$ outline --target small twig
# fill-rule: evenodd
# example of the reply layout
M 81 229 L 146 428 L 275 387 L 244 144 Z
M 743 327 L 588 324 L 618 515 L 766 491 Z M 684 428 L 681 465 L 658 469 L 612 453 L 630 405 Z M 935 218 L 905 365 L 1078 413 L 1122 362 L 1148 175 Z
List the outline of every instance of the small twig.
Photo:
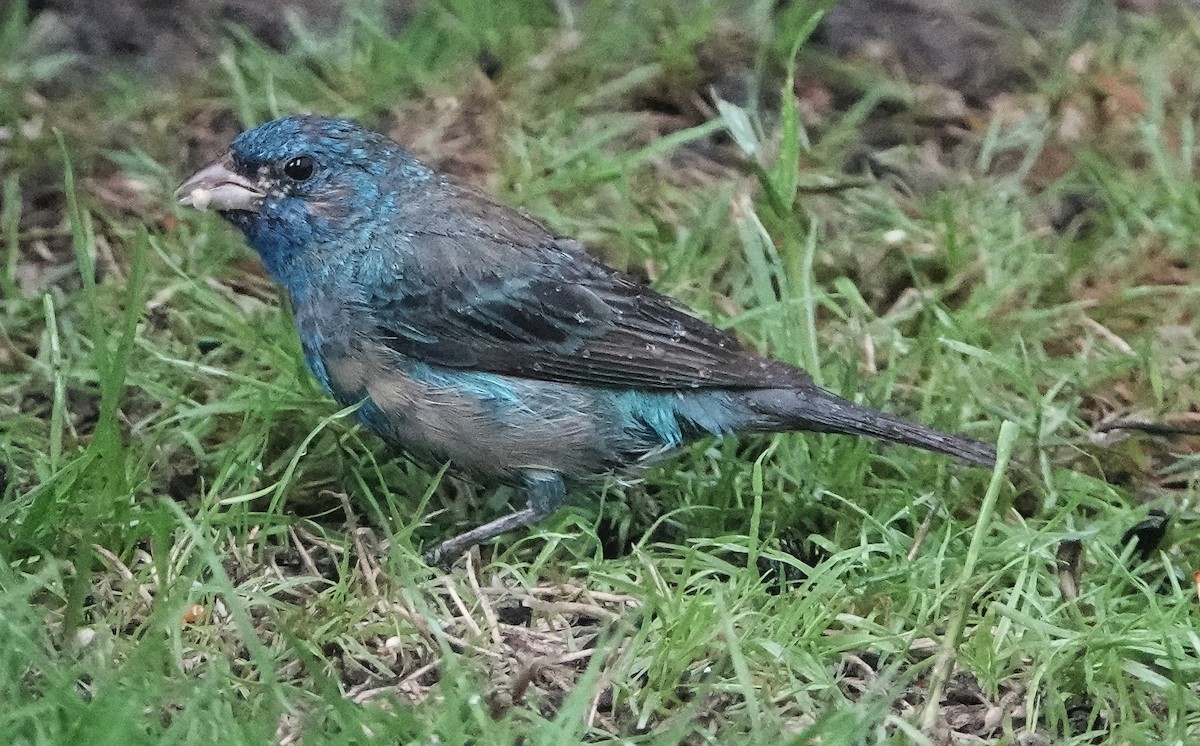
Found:
M 459 611 L 462 618 L 475 637 L 482 637 L 482 630 L 473 619 L 470 612 L 454 587 L 451 575 L 442 576 L 443 584 L 452 601 Z
M 1135 430 L 1156 435 L 1200 435 L 1200 424 L 1188 424 L 1172 425 L 1164 423 L 1144 422 L 1125 420 L 1117 420 L 1111 422 L 1099 424 L 1092 428 L 1097 432 L 1103 433 L 1115 430 Z
M 1075 601 L 1079 596 L 1082 550 L 1082 543 L 1078 540 L 1064 540 L 1059 546 L 1056 556 L 1057 575 L 1060 591 L 1065 601 Z
M 302 559 L 303 564 L 310 574 L 316 577 L 323 577 L 312 558 L 310 554 L 303 545 L 298 534 L 293 526 L 289 526 L 288 531 L 291 539 Z
M 595 684 L 594 693 L 591 699 L 586 720 L 588 728 L 594 727 L 598 714 L 599 703 L 605 691 L 612 687 L 613 674 L 616 669 L 615 662 L 625 650 L 620 648 L 607 662 L 608 664 L 600 672 Z
M 414 681 L 440 665 L 442 659 L 438 658 L 416 669 L 404 677 L 399 683 L 400 687 Z
M 510 689 L 512 701 L 515 705 L 523 699 L 529 687 L 542 672 L 552 670 L 558 666 L 575 661 L 589 658 L 595 653 L 595 649 L 588 649 L 565 654 L 560 656 L 546 656 L 535 658 L 525 667 L 515 679 Z
M 308 531 L 302 527 L 295 527 L 294 529 L 299 535 L 310 543 L 320 547 L 332 555 L 342 555 L 346 550 L 342 545 L 333 543 Z
M 797 185 L 797 195 L 811 195 L 834 194 L 847 190 L 865 188 L 871 185 L 872 182 L 862 179 L 848 179 L 839 181 L 822 184 L 801 184 Z
M 1136 356 L 1134 349 L 1122 338 L 1100 323 L 1089 317 L 1083 315 L 1083 324 L 1107 341 L 1112 346 L 1124 354 L 1131 356 Z
M 501 645 L 503 641 L 499 627 L 499 621 L 492 608 L 486 594 L 482 590 L 477 573 L 476 561 L 478 557 L 478 547 L 470 549 L 466 556 L 466 574 L 470 585 L 479 603 L 483 615 L 488 625 L 491 638 L 496 645 Z
M 857 668 L 865 681 L 869 683 L 875 680 L 878 676 L 878 672 L 864 661 L 859 655 L 848 653 L 842 656 L 843 663 L 850 664 Z
M 92 544 L 93 550 L 107 561 L 124 581 L 134 584 L 141 600 L 149 607 L 153 605 L 153 597 L 144 585 L 136 581 L 132 572 L 115 554 L 99 544 Z
M 876 350 L 873 336 L 869 333 L 863 335 L 864 368 L 866 372 L 871 375 L 875 375 L 878 373 L 876 355 Z
M 530 596 L 541 597 L 553 596 L 560 597 L 570 597 L 577 598 L 583 594 L 583 589 L 573 585 L 560 583 L 555 585 L 536 586 L 528 589 L 527 592 Z
M 343 492 L 338 492 L 337 496 L 342 504 L 346 519 L 346 523 L 353 540 L 357 562 L 361 571 L 369 593 L 374 596 L 380 596 L 379 589 L 376 580 L 379 570 L 371 561 L 365 547 L 355 515 L 352 509 L 347 495 Z
M 593 656 L 596 652 L 596 648 L 590 648 L 567 653 L 559 656 L 552 661 L 552 665 L 561 665 L 587 659 Z
M 588 591 L 589 598 L 597 602 L 627 605 L 635 607 L 640 606 L 640 601 L 633 596 L 602 591 Z
M 503 658 L 500 653 L 477 646 L 440 628 L 435 631 L 425 619 L 401 604 L 394 602 L 389 603 L 381 601 L 377 606 L 383 614 L 395 614 L 414 626 L 427 640 L 436 645 L 440 639 L 445 640 L 452 650 L 460 653 L 467 650 L 481 654 L 497 660 Z
M 428 691 L 428 687 L 424 687 L 425 692 L 421 691 L 422 687 L 414 681 L 440 665 L 442 659 L 438 658 L 418 668 L 407 675 L 397 683 L 378 687 L 365 684 L 351 689 L 347 693 L 346 697 L 357 704 L 362 704 L 384 693 L 398 692 L 407 696 L 414 701 L 419 701 Z
M 914 560 L 918 552 L 930 530 L 935 512 L 935 507 L 931 506 L 925 518 L 919 528 L 914 538 L 914 542 L 907 555 L 907 560 L 911 562 Z
M 545 601 L 528 595 L 522 602 L 533 610 L 565 616 L 590 616 L 613 622 L 620 620 L 620 615 L 597 605 L 579 602 L 561 601 Z

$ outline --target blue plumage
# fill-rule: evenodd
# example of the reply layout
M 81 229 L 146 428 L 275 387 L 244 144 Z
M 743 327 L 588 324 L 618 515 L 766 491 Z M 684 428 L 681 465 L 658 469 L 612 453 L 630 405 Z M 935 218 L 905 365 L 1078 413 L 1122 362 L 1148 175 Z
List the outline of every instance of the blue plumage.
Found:
M 274 278 L 289 292 L 306 360 L 321 384 L 343 405 L 364 402 L 357 415 L 368 428 L 432 465 L 445 462 L 478 479 L 522 485 L 530 506 L 443 543 L 435 554 L 447 559 L 468 546 L 544 516 L 562 504 L 568 484 L 585 483 L 644 464 L 700 437 L 746 431 L 808 430 L 868 435 L 954 455 L 971 463 L 991 465 L 995 452 L 986 444 L 942 433 L 851 403 L 817 387 L 801 369 L 757 355 L 667 297 L 596 261 L 576 242 L 556 236 L 524 215 L 429 169 L 390 140 L 347 121 L 320 117 L 286 117 L 240 134 L 226 155 L 180 186 L 181 202 L 203 208 L 210 204 L 242 231 Z

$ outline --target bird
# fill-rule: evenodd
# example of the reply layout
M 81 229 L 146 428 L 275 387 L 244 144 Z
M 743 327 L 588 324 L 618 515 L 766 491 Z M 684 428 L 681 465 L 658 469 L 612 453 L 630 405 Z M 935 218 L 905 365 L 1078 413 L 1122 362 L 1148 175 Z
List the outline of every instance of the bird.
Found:
M 800 430 L 865 436 L 946 454 L 969 464 L 992 468 L 997 451 L 985 442 L 939 431 L 847 400 L 820 386 L 801 368 L 757 353 L 732 334 L 706 322 L 683 304 L 593 257 L 580 242 L 557 234 L 525 213 L 428 166 L 389 138 L 346 119 L 298 114 L 270 121 L 236 135 L 228 151 L 184 181 L 174 194 L 181 205 L 214 210 L 238 229 L 288 296 L 305 361 L 324 390 L 341 406 L 359 405 L 354 415 L 366 428 L 430 469 L 449 464 L 453 472 L 478 483 L 516 486 L 526 505 L 444 541 L 425 554 L 427 561 L 446 564 L 469 548 L 548 517 L 565 503 L 569 492 L 639 471 L 701 438 Z

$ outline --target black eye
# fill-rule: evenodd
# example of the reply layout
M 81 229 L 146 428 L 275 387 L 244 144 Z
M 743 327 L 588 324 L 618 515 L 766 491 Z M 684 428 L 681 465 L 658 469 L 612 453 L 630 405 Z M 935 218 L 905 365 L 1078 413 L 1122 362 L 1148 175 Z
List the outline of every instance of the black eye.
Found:
M 315 170 L 315 165 L 314 160 L 309 156 L 303 155 L 291 159 L 286 162 L 283 167 L 283 173 L 290 179 L 294 181 L 304 181 L 310 178 L 313 174 Z

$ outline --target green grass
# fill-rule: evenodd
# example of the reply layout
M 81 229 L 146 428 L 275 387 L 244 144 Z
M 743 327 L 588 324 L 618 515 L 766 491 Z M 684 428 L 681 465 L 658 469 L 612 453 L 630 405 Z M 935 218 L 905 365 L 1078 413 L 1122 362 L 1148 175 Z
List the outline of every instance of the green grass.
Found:
M 1200 548 L 1193 511 L 1200 474 L 1194 438 L 1094 437 L 1093 426 L 1111 412 L 1153 422 L 1196 410 L 1200 362 L 1195 240 L 1200 214 L 1194 179 L 1198 44 L 1193 25 L 1108 19 L 1096 29 L 1086 72 L 1058 65 L 1021 102 L 1026 117 L 978 122 L 941 178 L 901 169 L 876 180 L 841 171 L 874 100 L 916 95 L 906 82 L 858 72 L 860 106 L 802 125 L 788 76 L 807 80 L 809 51 L 792 61 L 819 4 L 771 15 L 773 3 L 588 3 L 426 3 L 400 35 L 385 34 L 368 9 L 328 37 L 310 37 L 280 55 L 235 32 L 207 75 L 178 84 L 115 79 L 91 92 L 47 99 L 26 95 L 68 61 L 19 44 L 0 45 L 2 312 L 0 319 L 0 454 L 6 474 L 0 528 L 0 742 L 17 744 L 88 743 L 942 743 L 949 726 L 1007 743 L 1192 743 L 1200 737 L 1200 642 L 1191 572 Z M 1014 460 L 1006 474 L 962 468 L 926 453 L 835 436 L 752 437 L 698 445 L 633 486 L 614 487 L 441 573 L 420 562 L 421 547 L 502 510 L 510 498 L 409 467 L 325 398 L 305 371 L 286 310 L 239 236 L 213 216 L 177 210 L 168 195 L 188 169 L 214 153 L 240 127 L 296 110 L 355 116 L 449 161 L 472 157 L 489 188 L 776 356 L 808 367 L 824 385 L 877 406 L 1000 443 Z M 762 95 L 709 110 L 687 107 L 713 83 L 713 45 Z M 1162 548 L 1143 560 L 1119 540 L 1153 506 L 1175 515 Z M 1055 557 L 1072 540 L 1083 546 L 1078 598 L 1064 598 Z M 1091 209 L 1063 231 L 1050 228 L 1055 203 L 1085 194 Z M 1143 96 L 1142 111 L 1104 110 L 1114 79 Z M 1061 128 L 1072 107 L 1098 124 L 1072 139 Z M 20 39 L 27 19 L 14 13 L 0 39 Z M 477 71 L 480 54 L 500 65 L 494 82 Z M 1046 49 L 1034 68 L 1074 50 Z M 990 716 L 989 730 L 961 722 Z M 1069 166 L 1044 176 L 1056 156 Z

